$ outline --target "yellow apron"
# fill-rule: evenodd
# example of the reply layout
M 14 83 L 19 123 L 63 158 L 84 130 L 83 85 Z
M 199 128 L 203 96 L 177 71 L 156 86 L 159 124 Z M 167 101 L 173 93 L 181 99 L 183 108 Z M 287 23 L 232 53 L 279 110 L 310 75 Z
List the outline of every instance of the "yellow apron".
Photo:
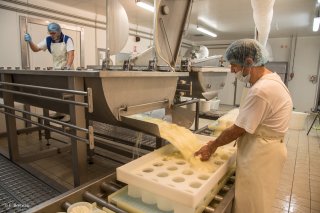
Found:
M 245 135 L 238 139 L 237 144 L 238 148 L 237 153 L 237 162 L 236 177 L 234 213 L 270 213 L 275 193 L 287 155 L 287 150 L 283 140 L 284 135 L 277 133 L 266 128 L 259 126 L 254 135 L 247 133 Z
M 58 43 L 51 43 L 51 53 L 53 57 L 53 68 L 56 69 L 60 69 L 66 66 L 67 62 L 67 53 L 66 46 L 65 42 L 62 42 Z

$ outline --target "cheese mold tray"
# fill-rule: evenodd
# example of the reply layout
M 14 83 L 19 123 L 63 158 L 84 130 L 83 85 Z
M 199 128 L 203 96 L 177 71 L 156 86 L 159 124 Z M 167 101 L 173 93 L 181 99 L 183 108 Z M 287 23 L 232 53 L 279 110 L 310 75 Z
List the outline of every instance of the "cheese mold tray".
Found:
M 212 189 L 228 171 L 235 161 L 235 148 L 230 144 L 219 148 L 213 158 L 216 165 L 216 169 L 210 172 L 197 170 L 179 155 L 177 150 L 170 144 L 117 168 L 116 174 L 118 180 L 128 184 L 128 195 L 135 198 L 141 198 L 143 202 L 152 205 L 156 204 L 160 210 L 167 211 L 174 211 L 174 213 L 188 213 L 194 212 L 205 199 Z M 215 138 L 201 135 L 196 135 L 203 144 Z

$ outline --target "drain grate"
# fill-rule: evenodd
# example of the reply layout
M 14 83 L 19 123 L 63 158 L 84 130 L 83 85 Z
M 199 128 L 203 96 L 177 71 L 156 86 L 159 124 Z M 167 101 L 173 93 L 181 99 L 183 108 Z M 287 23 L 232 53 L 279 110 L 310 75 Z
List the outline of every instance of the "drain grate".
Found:
M 9 193 L 1 187 L 0 188 L 0 212 L 22 212 L 28 209 L 30 207 L 25 206 L 21 206 L 23 205 Z
M 60 193 L 56 190 L 42 181 L 33 176 L 28 172 L 17 165 L 13 163 L 6 158 L 0 154 L 0 212 L 22 212 L 45 201 L 54 197 L 58 196 Z

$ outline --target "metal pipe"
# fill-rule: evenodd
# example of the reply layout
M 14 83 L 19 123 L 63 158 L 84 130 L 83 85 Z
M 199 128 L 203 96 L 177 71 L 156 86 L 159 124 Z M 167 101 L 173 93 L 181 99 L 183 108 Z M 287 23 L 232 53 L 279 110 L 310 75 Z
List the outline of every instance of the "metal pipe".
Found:
M 98 197 L 87 191 L 85 191 L 83 195 L 84 200 L 88 201 L 89 202 L 95 202 L 99 205 L 107 208 L 117 213 L 128 213 L 128 212 L 121 209 L 116 206 L 105 201 L 105 200 Z
M 229 186 L 225 185 L 226 186 L 223 186 L 222 190 L 226 192 L 230 190 L 231 188 Z
M 196 108 L 195 123 L 195 130 L 198 130 L 199 128 L 199 103 L 200 105 L 199 99 L 196 103 Z
M 208 206 L 206 206 L 203 212 L 206 213 L 214 213 L 215 211 L 216 210 L 212 207 Z
M 0 110 L 0 113 L 4 113 L 5 114 L 19 119 L 25 121 L 29 122 L 35 125 L 43 127 L 43 128 L 48 129 L 50 130 L 66 136 L 79 140 L 84 142 L 89 143 L 89 141 L 87 139 L 76 136 L 59 130 L 49 127 L 45 125 L 40 124 L 31 120 L 26 119 L 22 117 L 18 116 L 17 115 L 6 112 L 1 112 Z
M 67 210 L 72 204 L 66 201 L 67 202 L 65 202 L 61 205 L 62 209 L 64 209 L 66 212 Z
M 4 89 L 0 89 L 0 91 L 16 94 L 21 95 L 33 97 L 37 98 L 41 98 L 45 99 L 59 102 L 66 103 L 88 107 L 88 104 L 86 103 L 78 102 L 74 101 L 64 100 L 57 98 L 50 97 L 39 95 L 32 94 L 21 92 L 15 91 Z
M 7 106 L 3 104 L 0 104 L 0 107 L 2 107 L 16 111 L 20 112 L 24 114 L 28 114 L 28 115 L 42 119 L 48 121 L 65 126 L 81 131 L 83 131 L 87 133 L 89 133 L 89 130 L 84 128 L 83 128 L 70 124 L 56 120 L 43 116 L 39 115 L 23 110 L 22 110 L 12 107 Z M 28 121 L 30 121 L 29 118 Z
M 106 56 L 105 60 L 106 66 L 102 66 L 103 71 L 105 67 L 106 71 L 109 67 L 110 58 L 109 39 L 110 35 L 109 30 L 110 32 L 109 21 L 109 6 L 110 8 L 109 4 L 109 0 L 106 0 L 106 15 L 105 13 L 106 21 L 106 30 L 105 28 L 106 32 L 106 51 L 105 56 Z
M 118 190 L 120 189 L 110 184 L 109 183 L 103 182 L 100 187 L 101 187 L 102 190 L 107 193 L 110 194 L 117 191 Z
M 233 202 L 235 194 L 235 185 L 233 185 L 229 191 L 224 195 L 224 199 L 215 207 L 215 211 L 218 212 L 230 212 L 227 210 L 231 210 L 233 205 Z
M 235 176 L 231 176 L 230 178 L 229 176 L 229 181 L 234 182 L 235 182 L 235 178 L 236 180 Z
M 189 83 L 190 84 L 186 83 L 180 83 L 176 84 L 179 85 L 183 86 L 181 85 L 186 86 L 191 86 L 193 84 Z
M 128 184 L 120 183 L 122 182 L 109 181 L 111 182 L 107 182 L 111 185 L 112 185 L 117 188 L 120 189 L 127 185 Z
M 221 202 L 223 199 L 223 197 L 219 195 L 216 195 L 214 198 L 214 200 Z
M 156 45 L 157 27 L 156 25 L 157 21 L 157 12 L 154 12 L 153 15 L 153 32 L 152 37 L 153 38 L 149 39 L 153 41 L 152 45 L 153 49 L 152 50 L 152 54 L 154 62 L 154 65 L 153 70 L 156 70 L 158 63 L 158 58 L 156 49 Z M 157 1 L 154 1 L 154 7 L 156 11 L 157 5 Z
M 137 105 L 127 106 L 119 108 L 119 111 L 127 111 L 131 108 L 141 107 L 150 105 L 160 103 L 168 103 L 169 101 L 170 100 L 166 99 L 162 101 L 158 101 L 147 103 Z
M 196 103 L 200 101 L 199 99 L 193 99 L 188 101 L 187 101 L 179 103 L 180 104 L 175 104 L 174 107 L 178 107 L 191 104 Z
M 70 90 L 54 88 L 38 86 L 30 85 L 20 84 L 16 83 L 0 82 L 0 84 L 13 86 L 18 87 L 32 88 L 44 90 L 60 92 L 73 94 L 80 95 L 86 95 L 84 96 L 88 95 L 88 92 L 74 90 Z
M 79 19 L 83 21 L 95 23 L 95 25 L 92 24 L 92 25 L 87 24 L 86 26 L 92 27 L 94 28 L 96 24 L 98 24 L 105 25 L 106 23 L 102 21 L 97 20 L 75 15 L 73 14 L 67 13 L 60 11 L 37 5 L 28 3 L 28 5 L 24 2 L 16 0 L 2 0 L 4 1 L 15 4 L 23 6 L 26 6 L 28 10 L 25 11 L 29 11 L 25 13 L 28 14 L 32 13 L 33 12 L 29 10 L 29 8 L 36 9 L 42 11 L 49 12 L 60 15 L 74 18 Z M 137 30 L 133 28 L 129 28 L 130 31 L 134 31 L 134 33 L 130 33 L 130 35 L 136 35 L 136 33 L 141 33 L 147 35 L 144 37 L 150 40 L 153 38 L 147 37 L 148 36 L 152 36 L 152 34 L 150 33 L 139 30 Z M 77 22 L 77 25 L 83 25 L 83 22 Z M 105 31 L 105 28 L 99 27 L 97 28 L 100 29 L 104 29 Z M 70 22 L 70 20 L 67 20 L 65 19 L 66 22 Z M 14 8 L 17 10 L 19 10 L 19 8 Z M 57 19 L 57 17 L 56 17 L 52 19 Z M 49 17 L 44 17 L 47 18 Z M 190 44 L 189 47 L 191 46 Z
M 84 21 L 92 22 L 96 22 L 100 24 L 105 24 L 104 22 L 95 20 L 89 18 L 81 17 L 83 16 L 78 16 L 74 14 L 68 14 L 60 10 L 56 10 L 45 7 L 40 6 L 35 4 L 26 4 L 25 2 L 14 0 L 2 0 L 4 1 L 15 4 L 23 6 L 26 6 L 28 9 L 29 11 L 29 8 L 36 9 L 42 11 L 50 12 L 56 14 L 62 15 L 74 18 L 83 20 Z
M 190 90 L 184 89 L 176 89 L 176 91 L 189 92 L 190 92 Z
M 77 21 L 73 19 L 60 17 L 61 16 L 51 15 L 47 14 L 49 13 L 44 12 L 40 12 L 32 11 L 20 8 L 0 4 L 0 8 L 3 9 L 13 11 L 20 13 L 22 13 L 39 17 L 42 17 L 48 19 L 52 19 L 69 23 L 77 25 L 85 26 L 90 27 L 96 27 L 99 29 L 106 29 L 102 27 L 98 27 L 93 24 L 89 24 L 85 22 L 79 21 Z
M 0 4 L 0 8 L 3 9 L 16 12 L 18 13 L 22 13 L 31 15 L 45 18 L 46 19 L 52 19 L 73 24 L 78 25 L 89 27 L 91 27 L 97 29 L 105 30 L 105 27 L 99 26 L 98 26 L 95 24 L 89 24 L 85 22 L 80 21 L 76 21 L 73 19 L 66 18 L 62 18 L 58 16 L 50 15 L 48 13 L 44 13 L 32 11 L 20 8 Z M 149 36 L 153 36 L 150 33 L 141 31 L 136 31 L 135 29 L 131 28 L 129 28 L 129 35 L 134 36 L 136 36 L 136 32 L 143 34 L 145 34 L 145 36 L 143 35 L 139 35 L 139 37 L 151 40 L 154 38 L 152 37 L 147 37 Z M 48 8 L 44 8 L 46 9 L 42 9 L 42 11 L 48 11 Z M 182 43 L 189 46 L 187 47 L 191 47 L 192 46 L 186 43 Z M 70 17 L 70 14 L 63 14 L 66 16 Z M 90 20 L 95 23 L 99 23 L 94 20 Z M 103 22 L 101 22 L 102 25 L 106 24 Z M 11 1 L 9 0 L 4 0 L 7 1 Z M 78 19 L 82 19 L 84 18 L 80 18 Z M 56 11 L 55 14 L 57 14 Z

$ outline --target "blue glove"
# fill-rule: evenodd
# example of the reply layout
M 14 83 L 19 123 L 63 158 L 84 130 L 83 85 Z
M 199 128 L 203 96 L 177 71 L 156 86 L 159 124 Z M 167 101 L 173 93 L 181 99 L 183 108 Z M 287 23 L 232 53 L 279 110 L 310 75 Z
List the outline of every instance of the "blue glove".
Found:
M 30 42 L 32 40 L 30 34 L 29 33 L 25 33 L 24 38 L 24 39 L 26 42 Z

